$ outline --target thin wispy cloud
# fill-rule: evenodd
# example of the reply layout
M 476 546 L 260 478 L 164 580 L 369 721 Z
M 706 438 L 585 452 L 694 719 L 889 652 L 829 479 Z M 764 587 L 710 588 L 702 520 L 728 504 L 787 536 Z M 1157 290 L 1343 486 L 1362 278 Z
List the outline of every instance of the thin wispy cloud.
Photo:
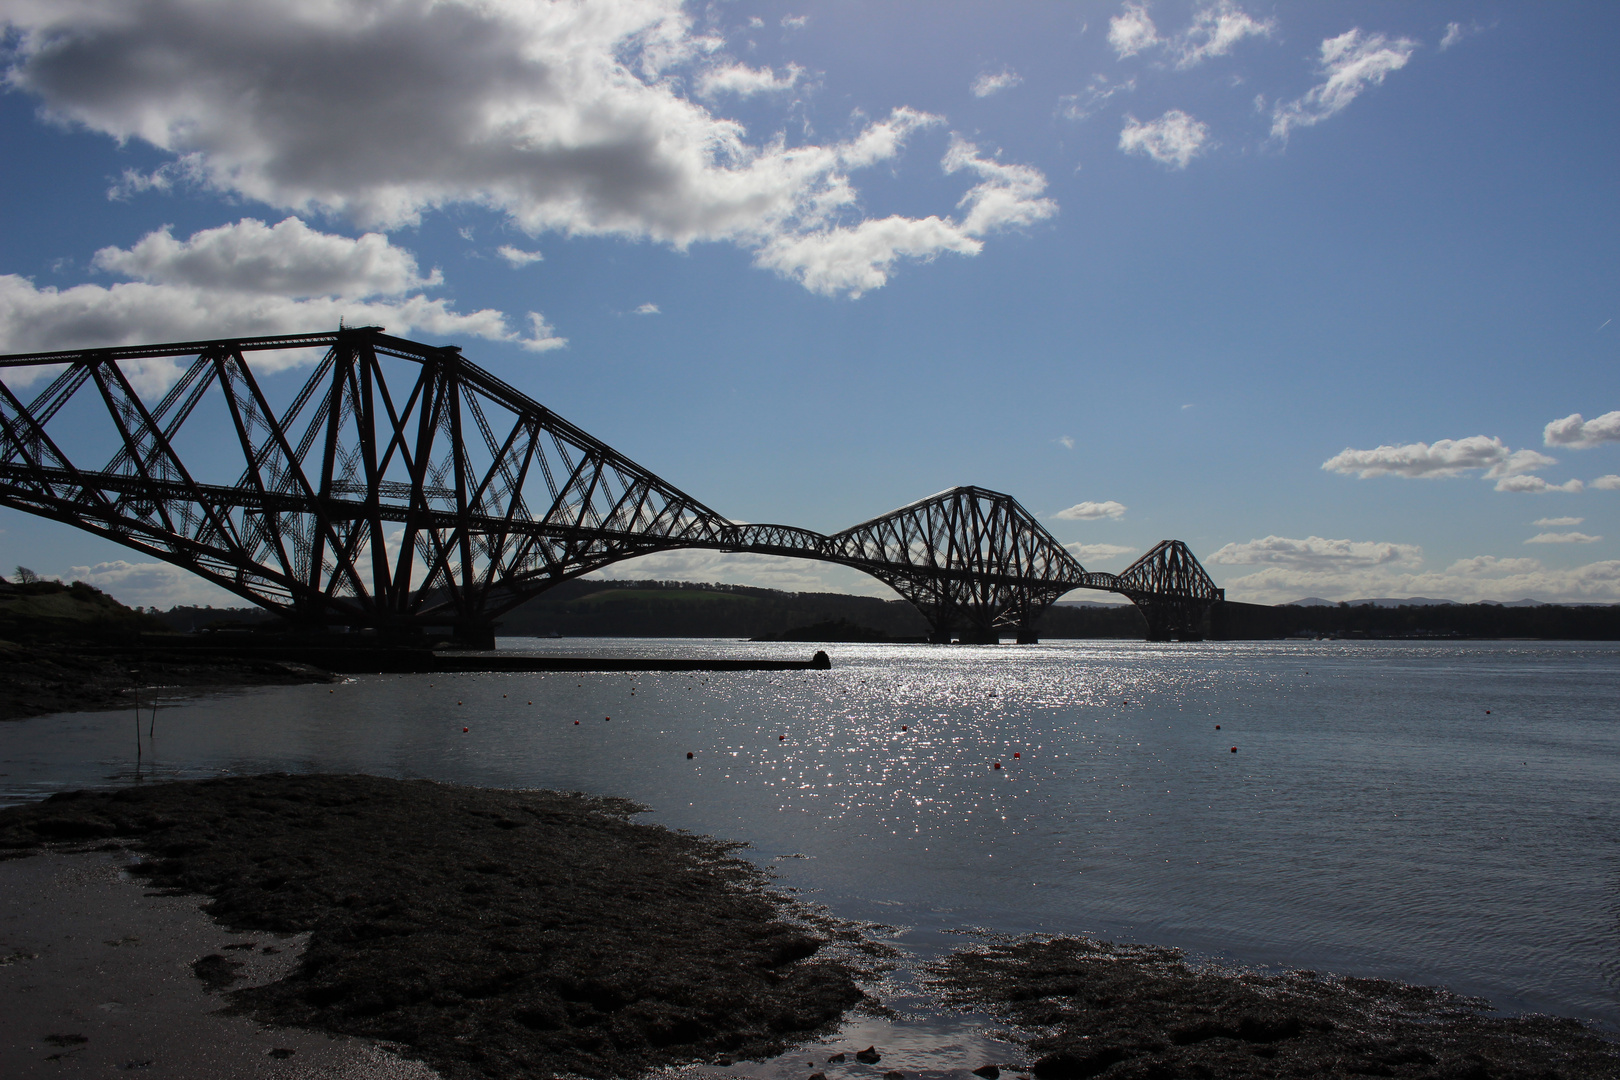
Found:
M 1577 526 L 1583 523 L 1584 517 L 1550 517 L 1539 519 L 1532 523 L 1535 527 L 1548 528 L 1560 528 Z
M 638 306 L 635 310 L 635 314 L 644 316 L 661 314 L 661 310 L 655 303 L 647 302 Z
M 1175 68 L 1183 70 L 1194 67 L 1210 59 L 1227 55 L 1244 39 L 1252 37 L 1271 37 L 1276 28 L 1275 20 L 1255 18 L 1229 0 L 1219 0 L 1195 10 L 1189 27 L 1169 37 L 1161 36 L 1143 3 L 1127 3 L 1120 14 L 1110 19 L 1108 42 L 1121 60 L 1152 50 L 1164 50 Z
M 1472 22 L 1466 25 L 1456 21 L 1449 22 L 1438 45 L 1439 51 L 1447 51 L 1468 37 L 1481 33 L 1486 28 L 1477 22 Z
M 1195 156 L 1201 154 L 1209 143 L 1209 127 L 1183 111 L 1173 109 L 1155 120 L 1143 123 L 1128 114 L 1119 138 L 1118 147 L 1126 153 L 1145 155 L 1166 166 L 1184 170 Z
M 1563 533 L 1551 532 L 1544 532 L 1528 539 L 1523 543 L 1530 544 L 1549 544 L 1592 543 L 1602 540 L 1601 536 L 1591 535 L 1572 531 Z
M 1134 553 L 1137 549 L 1127 546 L 1100 543 L 1096 544 L 1074 543 L 1065 545 L 1066 550 L 1082 561 L 1106 561 Z
M 1404 67 L 1419 44 L 1408 37 L 1391 39 L 1382 34 L 1365 34 L 1357 27 L 1337 36 L 1323 40 L 1320 49 L 1320 71 L 1326 78 L 1301 97 L 1291 101 L 1278 103 L 1273 110 L 1271 138 L 1285 144 L 1293 130 L 1314 125 L 1339 113 L 1370 87 L 1381 84 L 1387 75 Z
M 1082 121 L 1091 116 L 1112 98 L 1121 94 L 1133 92 L 1137 86 L 1134 77 L 1121 82 L 1111 82 L 1106 75 L 1098 74 L 1093 76 L 1086 89 L 1079 94 L 1065 95 L 1059 98 L 1057 112 L 1060 117 L 1073 121 Z
M 1106 501 L 1087 501 L 1076 504 L 1055 513 L 1053 517 L 1062 520 L 1084 520 L 1121 519 L 1128 508 L 1118 501 L 1108 500 Z
M 531 251 L 523 250 L 511 245 L 503 245 L 496 249 L 498 255 L 514 268 L 520 268 L 538 262 L 543 261 L 544 257 L 540 251 Z
M 1057 444 L 1061 446 L 1065 449 L 1072 450 L 1075 445 L 1075 440 L 1070 436 L 1064 435 L 1059 437 L 1055 440 Z
M 1009 69 L 1004 69 L 998 72 L 981 74 L 972 83 L 970 89 L 974 97 L 982 99 L 1019 85 L 1023 82 L 1021 76 Z

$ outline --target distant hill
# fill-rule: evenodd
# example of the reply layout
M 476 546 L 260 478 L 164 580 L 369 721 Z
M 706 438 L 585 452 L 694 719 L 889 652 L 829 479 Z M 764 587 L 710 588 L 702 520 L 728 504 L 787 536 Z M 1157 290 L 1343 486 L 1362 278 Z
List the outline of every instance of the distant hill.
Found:
M 43 639 L 96 639 L 123 638 L 166 629 L 158 619 L 127 607 L 108 595 L 82 582 L 66 585 L 57 581 L 34 581 L 14 584 L 0 580 L 0 638 L 15 641 L 29 641 Z
M 1560 640 L 1620 640 L 1620 606 L 1543 605 L 1532 602 L 1460 604 L 1416 598 L 1410 601 L 1293 603 L 1268 607 L 1228 601 L 1217 606 L 1212 615 L 1212 636 L 1225 639 L 1312 638 L 1426 639 L 1439 638 L 1522 638 Z

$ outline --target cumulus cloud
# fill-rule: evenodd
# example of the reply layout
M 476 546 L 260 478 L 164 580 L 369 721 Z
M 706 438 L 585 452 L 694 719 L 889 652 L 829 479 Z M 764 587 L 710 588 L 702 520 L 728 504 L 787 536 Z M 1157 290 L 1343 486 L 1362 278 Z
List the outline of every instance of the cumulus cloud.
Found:
M 1330 568 L 1418 565 L 1422 560 L 1422 547 L 1409 544 L 1331 539 L 1314 536 L 1298 539 L 1271 535 L 1243 543 L 1229 543 L 1210 555 L 1205 562 L 1221 565 L 1271 565 L 1310 570 Z
M 1620 474 L 1607 474 L 1592 481 L 1590 486 L 1595 489 L 1604 490 L 1620 490 Z
M 1121 60 L 1161 45 L 1162 40 L 1143 3 L 1126 3 L 1122 12 L 1110 19 L 1107 41 Z
M 1121 60 L 1152 49 L 1166 49 L 1177 69 L 1188 69 L 1212 58 L 1227 55 L 1239 42 L 1249 37 L 1270 37 L 1277 27 L 1274 20 L 1253 18 L 1229 0 L 1218 0 L 1195 11 L 1191 23 L 1186 29 L 1171 37 L 1162 37 L 1142 3 L 1127 3 L 1121 13 L 1110 19 L 1108 42 Z
M 35 98 L 48 118 L 123 140 L 139 139 L 174 155 L 167 165 L 121 188 L 193 184 L 289 210 L 343 214 L 365 227 L 397 227 L 417 222 L 425 212 L 457 204 L 488 206 L 534 236 L 544 231 L 649 240 L 683 248 L 695 242 L 724 242 L 767 253 L 763 264 L 782 269 L 793 240 L 860 228 L 859 200 L 850 173 L 896 159 L 909 135 L 934 120 L 903 108 L 826 144 L 792 144 L 783 136 L 753 141 L 743 125 L 712 112 L 695 95 L 757 92 L 797 81 L 800 76 L 743 68 L 722 54 L 723 40 L 698 33 L 679 0 L 612 0 L 515 3 L 478 0 L 312 0 L 292 5 L 273 0 L 86 0 L 56 5 L 11 0 L 3 10 L 11 35 L 7 84 Z M 902 250 L 920 256 L 978 250 L 959 235 L 924 241 L 940 218 L 892 222 L 913 224 Z M 799 280 L 831 281 L 788 259 L 784 269 Z M 858 273 L 851 280 L 871 288 L 875 275 Z M 787 16 L 785 28 L 804 26 L 803 16 Z
M 1582 524 L 1585 519 L 1581 517 L 1549 517 L 1536 520 L 1533 524 L 1538 527 L 1547 528 L 1573 527 Z
M 235 607 L 250 606 L 246 600 L 178 567 L 162 562 L 139 563 L 117 560 L 86 566 L 74 566 L 63 576 L 70 580 L 79 580 L 105 592 L 128 606 L 168 608 L 180 605 Z
M 1038 170 L 981 156 L 975 145 L 955 136 L 940 165 L 947 174 L 967 171 L 978 175 L 980 181 L 959 200 L 960 219 L 936 216 L 916 219 L 896 215 L 781 237 L 768 243 L 756 256 L 756 265 L 773 269 L 819 294 L 857 296 L 886 283 L 895 263 L 903 257 L 926 261 L 946 253 L 976 255 L 982 248 L 982 237 L 997 231 L 1031 224 L 1056 214 L 1057 203 L 1041 196 L 1047 181 Z M 907 123 L 933 122 L 933 118 L 911 113 Z
M 1538 534 L 1524 541 L 1527 544 L 1540 544 L 1591 543 L 1599 541 L 1603 537 L 1573 531 L 1564 533 L 1552 532 L 1546 532 Z
M 1086 501 L 1057 512 L 1054 517 L 1061 520 L 1086 520 L 1117 519 L 1122 518 L 1128 507 L 1114 500 L 1106 501 Z
M 1340 600 L 1374 597 L 1438 596 L 1463 602 L 1506 601 L 1528 597 L 1562 603 L 1620 601 L 1620 561 L 1603 561 L 1567 569 L 1549 569 L 1536 559 L 1482 555 L 1458 560 L 1441 572 L 1422 569 L 1422 550 L 1416 545 L 1310 537 L 1302 540 L 1274 536 L 1241 544 L 1230 544 L 1203 561 L 1216 565 L 1256 565 L 1260 570 L 1223 581 L 1229 598 L 1254 603 L 1283 603 L 1308 595 Z
M 759 94 L 784 92 L 795 88 L 805 69 L 791 62 L 780 76 L 770 69 L 755 69 L 742 64 L 732 64 L 708 69 L 699 76 L 697 85 L 700 96 L 710 98 L 725 94 L 746 98 Z
M 1365 34 L 1357 28 L 1322 42 L 1320 68 L 1325 80 L 1297 99 L 1274 106 L 1271 137 L 1285 143 L 1293 129 L 1312 126 L 1339 113 L 1369 87 L 1381 84 L 1388 74 L 1406 65 L 1418 43 L 1408 38 L 1387 39 L 1383 34 Z
M 1096 74 L 1082 93 L 1059 97 L 1057 115 L 1072 121 L 1081 121 L 1092 115 L 1109 100 L 1118 94 L 1133 92 L 1136 87 L 1135 78 L 1112 84 L 1105 75 Z
M 1133 547 L 1109 544 L 1095 544 L 1076 543 L 1064 545 L 1069 552 L 1082 561 L 1107 561 L 1135 552 Z
M 973 82 L 970 88 L 973 95 L 978 98 L 985 98 L 1004 90 L 1012 88 L 1022 83 L 1022 77 L 1009 69 L 994 73 L 982 73 Z
M 1119 148 L 1126 153 L 1145 154 L 1162 164 L 1179 169 L 1185 169 L 1192 159 L 1204 149 L 1209 139 L 1209 127 L 1183 111 L 1172 109 L 1157 119 L 1144 124 L 1128 114 L 1119 138 Z
M 497 250 L 497 254 L 515 268 L 520 268 L 543 260 L 544 256 L 540 251 L 529 251 L 520 249 L 510 245 L 502 245 Z
M 167 227 L 146 235 L 129 248 L 104 247 L 93 257 L 96 268 L 135 279 L 129 282 L 41 288 L 20 275 L 0 275 L 0 352 L 23 352 L 247 334 L 275 334 L 334 328 L 340 323 L 382 325 L 399 334 L 422 332 L 439 336 L 470 336 L 544 349 L 565 345 L 536 314 L 529 315 L 536 332 L 527 339 L 514 332 L 501 312 L 490 309 L 458 314 L 447 300 L 427 297 L 419 290 L 439 283 L 437 272 L 422 276 L 413 255 L 377 233 L 354 239 L 313 231 L 296 218 L 268 227 L 253 218 L 175 239 Z
M 1485 470 L 1486 479 L 1513 478 L 1557 463 L 1555 459 L 1530 449 L 1512 450 L 1498 438 L 1479 435 L 1456 440 L 1443 439 L 1431 444 L 1419 442 L 1397 446 L 1385 444 L 1370 450 L 1346 449 L 1322 464 L 1324 470 L 1366 478 L 1387 475 L 1415 478 L 1439 478 L 1456 476 L 1472 470 Z M 1499 485 L 1499 490 L 1523 490 L 1516 487 Z
M 1544 429 L 1544 443 L 1549 446 L 1566 446 L 1577 449 L 1591 448 L 1603 443 L 1620 441 L 1620 410 L 1615 410 L 1587 422 L 1579 412 L 1548 423 Z

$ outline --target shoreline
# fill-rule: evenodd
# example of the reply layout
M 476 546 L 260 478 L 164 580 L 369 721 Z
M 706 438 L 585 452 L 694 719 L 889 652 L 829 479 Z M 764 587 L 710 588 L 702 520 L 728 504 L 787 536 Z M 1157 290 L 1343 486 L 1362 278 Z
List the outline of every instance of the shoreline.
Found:
M 223 938 L 308 934 L 298 966 L 215 997 L 274 1032 L 311 1031 L 398 1044 L 401 1052 L 451 1077 L 551 1075 L 630 1076 L 673 1066 L 684 1076 L 803 1075 L 809 1066 L 834 1080 L 878 1077 L 906 1059 L 893 1053 L 880 1065 L 829 1061 L 827 1037 L 857 1009 L 881 1010 L 870 988 L 897 955 L 862 928 L 772 891 L 767 873 L 735 856 L 737 846 L 630 821 L 639 808 L 625 800 L 473 788 L 361 776 L 272 775 L 67 794 L 0 814 L 0 871 L 50 849 L 106 859 L 143 855 L 136 872 L 165 894 L 141 903 L 205 904 Z M 975 1009 L 1014 1029 L 1039 1080 L 1167 1075 L 1323 1075 L 1607 1077 L 1620 1073 L 1620 1043 L 1575 1021 L 1541 1016 L 1490 1016 L 1483 1002 L 1380 980 L 1188 966 L 1176 951 L 1066 938 L 986 938 L 916 971 L 943 1009 Z M 205 970 L 229 983 L 237 955 L 172 956 L 192 997 Z M 992 1058 L 906 1072 L 907 1077 L 961 1077 Z M 755 1069 L 744 1063 L 796 1047 L 801 1049 Z M 1000 1059 L 1010 1073 L 1023 1055 L 1009 1045 Z M 188 965 L 213 958 L 195 977 Z

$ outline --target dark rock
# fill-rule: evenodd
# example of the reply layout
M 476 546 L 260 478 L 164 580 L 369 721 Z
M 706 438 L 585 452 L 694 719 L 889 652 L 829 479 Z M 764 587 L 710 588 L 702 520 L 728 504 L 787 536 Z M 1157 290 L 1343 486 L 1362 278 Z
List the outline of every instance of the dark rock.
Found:
M 190 966 L 195 976 L 204 983 L 206 989 L 211 992 L 227 988 L 234 982 L 245 977 L 238 972 L 245 966 L 242 961 L 230 960 L 219 954 L 211 954 L 193 962 Z
M 869 1045 L 869 1047 L 861 1051 L 856 1052 L 854 1056 L 857 1061 L 868 1064 L 875 1064 L 881 1060 L 881 1053 L 873 1046 Z
M 999 1080 L 1000 1074 L 1000 1070 L 998 1066 L 993 1064 L 987 1064 L 972 1071 L 974 1075 L 984 1078 L 984 1080 Z
M 843 1063 L 846 1059 L 846 1055 L 841 1052 L 831 1056 L 827 1059 L 828 1063 Z

